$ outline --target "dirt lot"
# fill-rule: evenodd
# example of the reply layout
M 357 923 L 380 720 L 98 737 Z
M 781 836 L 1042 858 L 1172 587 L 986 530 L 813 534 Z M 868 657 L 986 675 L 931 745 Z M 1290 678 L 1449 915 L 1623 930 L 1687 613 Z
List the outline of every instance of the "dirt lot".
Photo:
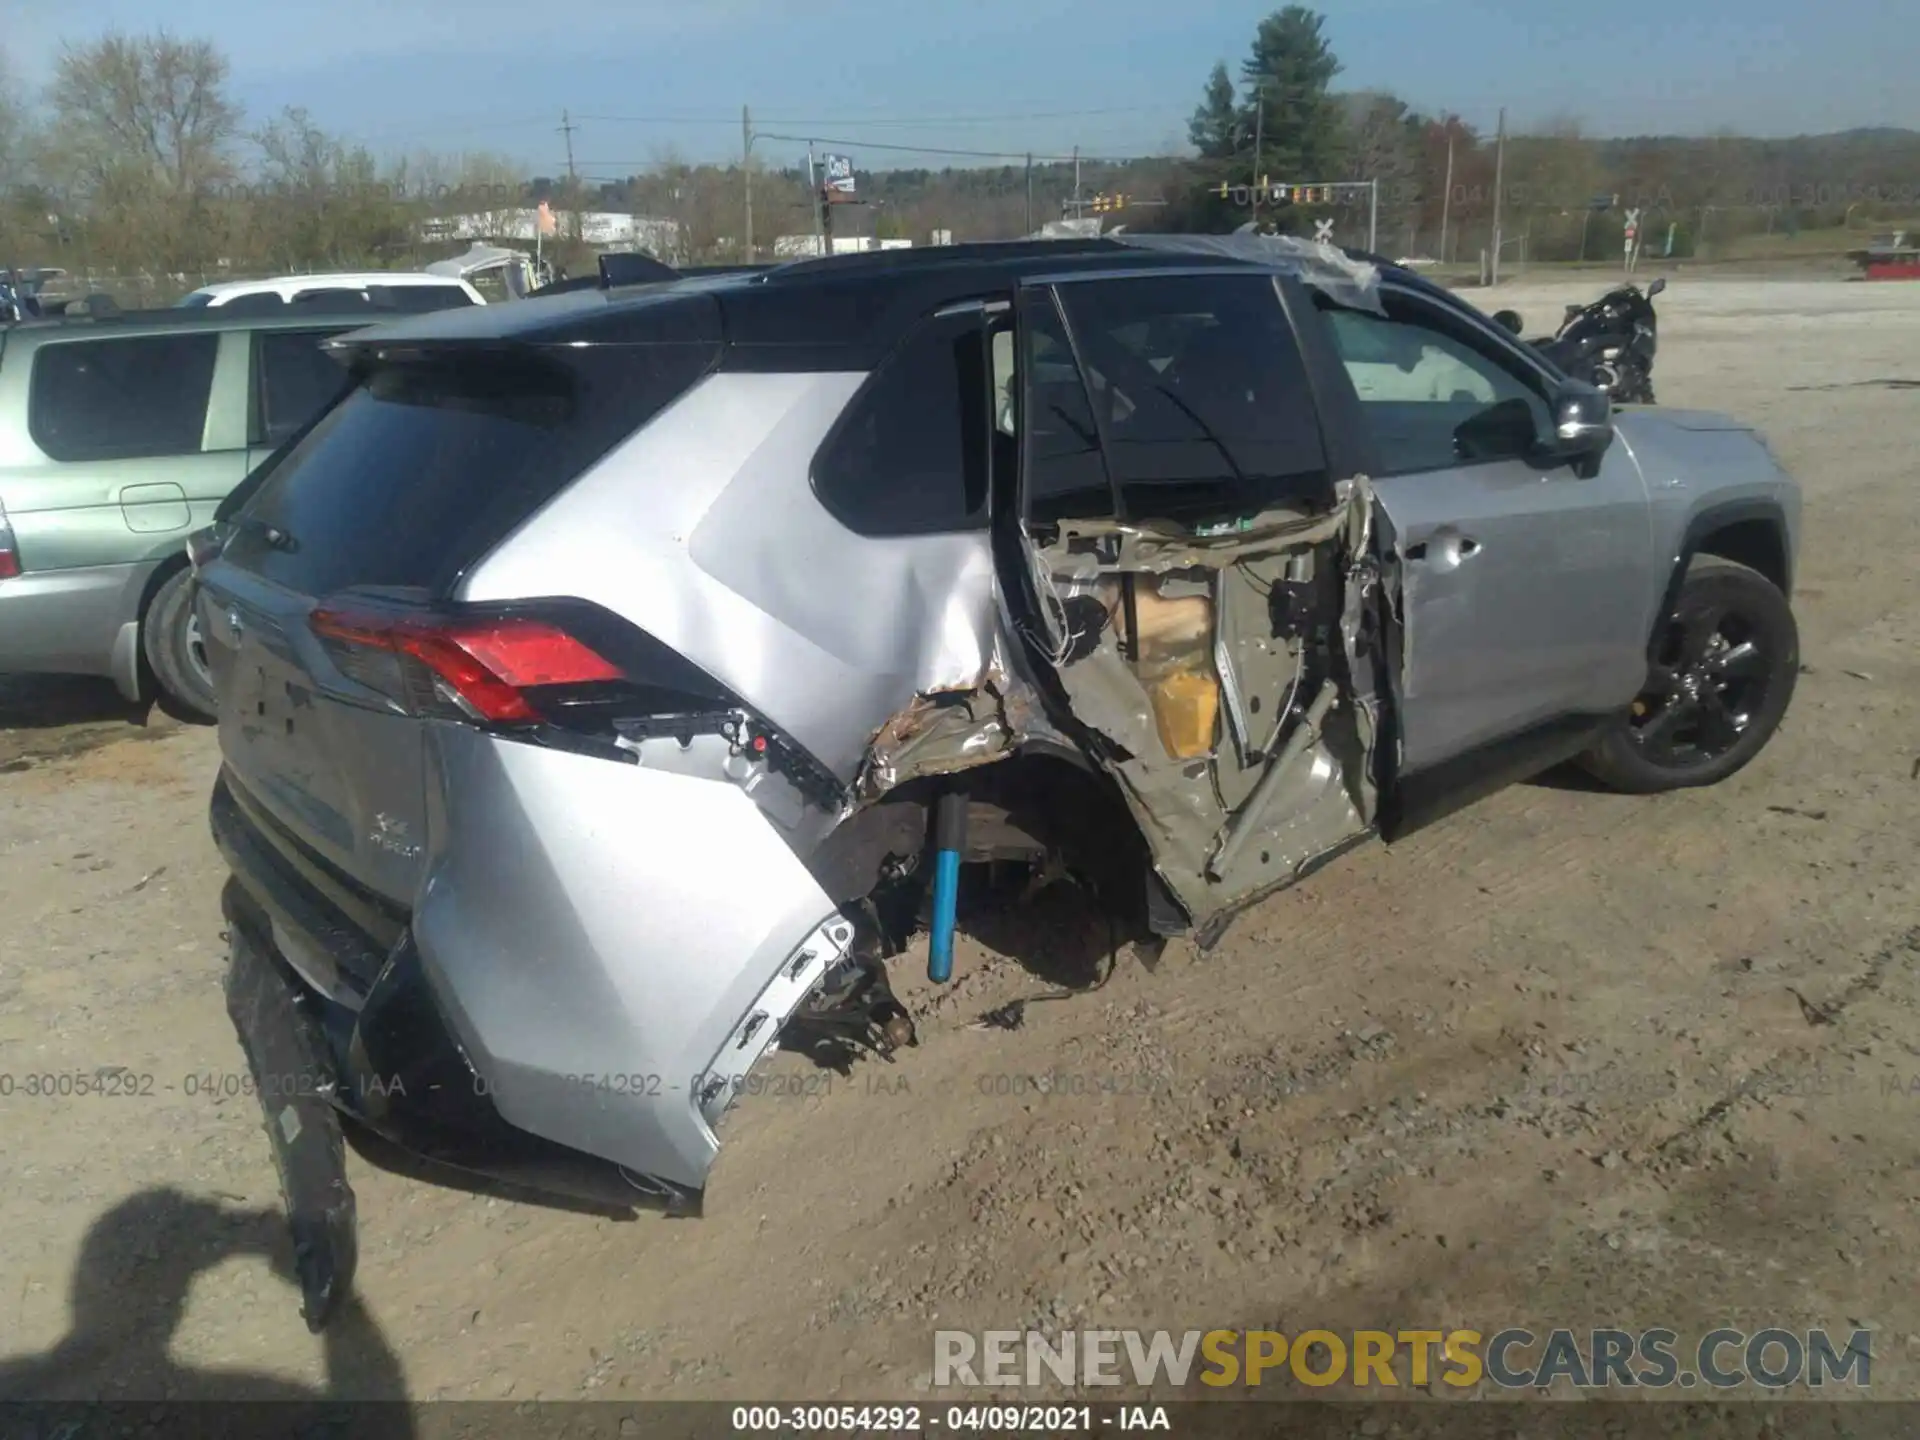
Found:
M 240 1058 L 219 998 L 221 873 L 203 819 L 217 749 L 209 731 L 131 720 L 90 686 L 12 685 L 0 706 L 0 1069 L 17 1078 L 0 1104 L 0 1347 L 11 1383 L 50 1393 L 151 1398 L 204 1391 L 211 1372 L 348 1393 L 443 1397 L 925 1397 L 936 1328 L 1500 1327 L 1871 1328 L 1876 1395 L 1920 1398 L 1920 1309 L 1910 1267 L 1920 1244 L 1920 794 L 1919 397 L 1920 286 L 1680 281 L 1663 299 L 1662 401 L 1730 410 L 1761 423 L 1808 493 L 1799 608 L 1807 669 L 1783 732 L 1757 765 L 1719 790 L 1644 801 L 1597 794 L 1564 776 L 1512 790 L 1393 849 L 1369 847 L 1246 916 L 1209 957 L 1172 950 L 1154 971 L 1127 960 L 1100 990 L 1032 1008 L 1018 1032 L 972 1028 L 982 1011 L 1048 986 L 1005 952 L 1067 957 L 1099 937 L 1064 909 L 976 925 L 945 996 L 905 975 L 923 1042 L 900 1063 L 753 1099 L 732 1118 L 703 1221 L 612 1223 L 439 1189 L 357 1161 L 363 1308 L 326 1342 L 308 1335 L 274 1262 L 276 1186 L 254 1101 L 225 1095 Z M 145 1095 L 33 1098 L 23 1077 L 121 1067 Z M 1502 291 L 1536 331 L 1593 285 Z

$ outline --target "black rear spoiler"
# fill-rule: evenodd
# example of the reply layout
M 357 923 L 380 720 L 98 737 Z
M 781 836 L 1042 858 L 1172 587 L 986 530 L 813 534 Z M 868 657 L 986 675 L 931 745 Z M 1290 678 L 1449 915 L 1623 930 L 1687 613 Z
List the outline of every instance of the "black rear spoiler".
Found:
M 609 288 L 672 281 L 680 278 L 680 273 L 660 261 L 641 253 L 624 252 L 603 254 L 598 258 L 601 288 Z

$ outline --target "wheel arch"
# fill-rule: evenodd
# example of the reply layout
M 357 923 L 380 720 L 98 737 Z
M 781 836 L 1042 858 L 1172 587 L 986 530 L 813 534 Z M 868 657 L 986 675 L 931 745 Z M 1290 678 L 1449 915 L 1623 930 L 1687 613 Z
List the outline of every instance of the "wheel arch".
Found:
M 153 698 L 160 690 L 158 679 L 147 656 L 147 625 L 154 603 L 162 588 L 172 579 L 191 565 L 184 547 L 158 561 L 144 583 L 133 616 L 135 642 L 132 647 L 132 674 L 117 678 L 124 690 L 129 683 L 134 687 L 134 698 L 145 700 Z
M 1082 870 L 1117 917 L 1160 933 L 1182 933 L 1191 923 L 1153 873 L 1149 841 L 1110 777 L 1066 747 L 1032 742 L 998 760 L 954 773 L 916 776 L 846 817 L 803 858 L 818 882 L 840 904 L 866 896 L 881 883 L 887 858 L 928 845 L 936 798 L 951 785 L 966 791 L 976 812 L 992 812 L 999 831 L 1024 836 Z
M 1689 521 L 1682 535 L 1649 638 L 1649 649 L 1657 643 L 1664 618 L 1673 612 L 1688 571 L 1695 558 L 1708 555 L 1742 564 L 1765 577 L 1790 599 L 1792 594 L 1792 559 L 1785 513 L 1778 502 L 1764 499 L 1729 501 L 1703 510 Z

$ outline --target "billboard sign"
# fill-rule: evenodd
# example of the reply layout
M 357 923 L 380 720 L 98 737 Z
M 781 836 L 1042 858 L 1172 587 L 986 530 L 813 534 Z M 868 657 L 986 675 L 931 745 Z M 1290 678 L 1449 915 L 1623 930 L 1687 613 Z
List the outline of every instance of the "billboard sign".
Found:
M 830 200 L 852 198 L 856 192 L 856 184 L 851 157 L 827 154 L 824 158 L 824 175 L 822 187 Z

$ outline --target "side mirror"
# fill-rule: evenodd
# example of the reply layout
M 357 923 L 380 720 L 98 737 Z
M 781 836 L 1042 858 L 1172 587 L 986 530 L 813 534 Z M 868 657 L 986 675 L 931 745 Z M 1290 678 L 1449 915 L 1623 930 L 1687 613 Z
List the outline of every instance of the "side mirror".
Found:
M 1519 313 L 1510 309 L 1505 309 L 1495 313 L 1492 318 L 1495 323 L 1516 336 L 1522 332 L 1524 322 Z
M 1646 295 L 1650 299 L 1660 294 L 1666 287 L 1666 277 L 1658 277 L 1650 282 Z
M 1614 437 L 1610 399 L 1595 387 L 1577 384 L 1566 387 L 1556 396 L 1552 407 L 1554 432 L 1549 448 L 1555 459 L 1574 462 L 1583 474 L 1590 465 L 1595 467 Z

